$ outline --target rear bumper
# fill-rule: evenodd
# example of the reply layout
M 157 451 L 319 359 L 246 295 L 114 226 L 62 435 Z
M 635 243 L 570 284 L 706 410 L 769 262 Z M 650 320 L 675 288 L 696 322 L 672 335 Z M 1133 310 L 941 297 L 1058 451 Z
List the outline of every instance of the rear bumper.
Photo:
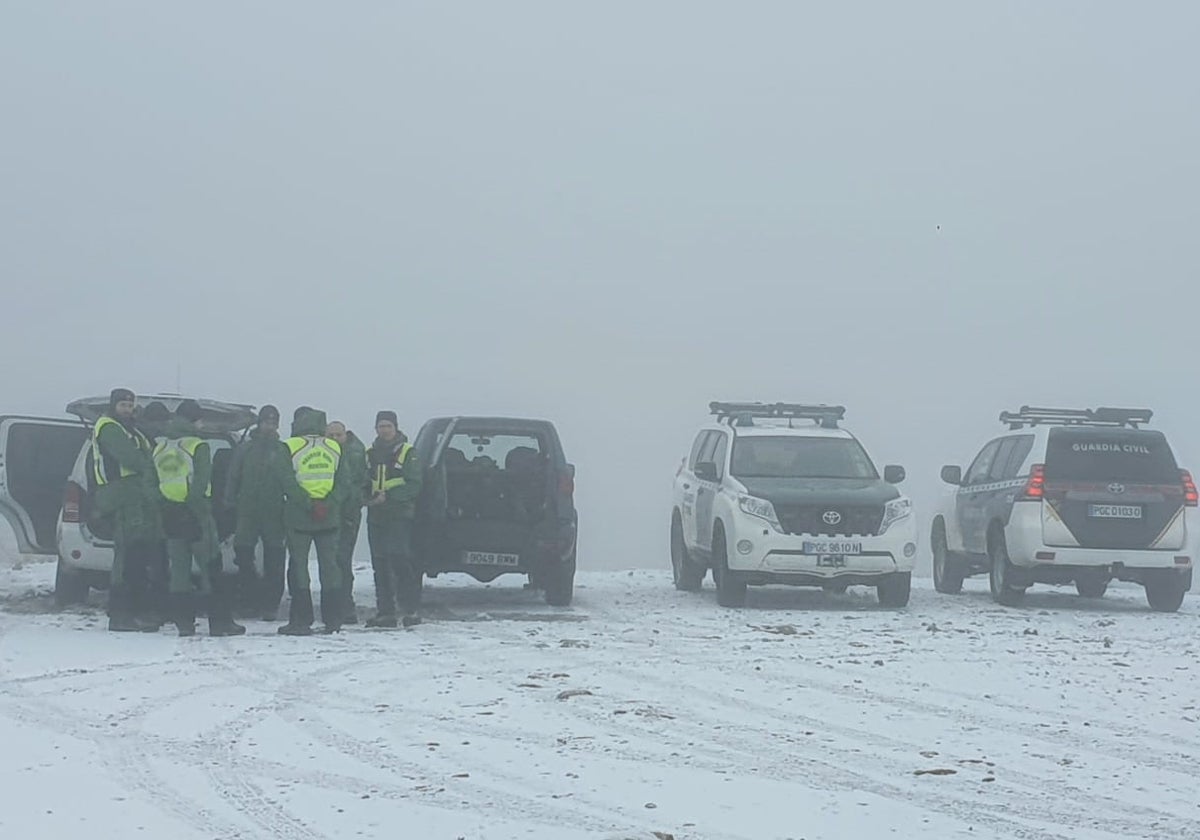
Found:
M 58 531 L 58 551 L 59 561 L 74 570 L 99 573 L 110 575 L 113 564 L 114 546 L 112 542 L 97 540 L 77 524 L 69 523 L 60 523 Z M 236 572 L 232 541 L 230 537 L 220 544 L 224 573 Z M 261 546 L 256 551 L 256 559 L 261 566 Z
M 576 527 L 574 523 L 555 523 L 549 527 L 532 528 L 509 523 L 461 522 L 447 522 L 438 527 L 417 523 L 416 549 L 425 572 L 432 575 L 448 572 L 459 572 L 469 574 L 481 580 L 490 580 L 504 573 L 534 574 L 569 561 L 574 557 L 576 545 Z M 494 555 L 516 556 L 517 564 L 483 563 L 468 563 L 467 559 L 470 552 Z
M 1195 537 L 1198 526 L 1196 509 L 1187 509 L 1185 513 L 1185 536 L 1182 547 L 1175 549 L 1155 549 L 1151 550 L 1068 547 L 1046 545 L 1044 540 L 1041 506 L 1036 504 L 1016 504 L 1005 532 L 1007 552 L 1013 565 L 1022 568 L 1059 567 L 1137 569 L 1176 569 L 1182 571 L 1192 568 L 1197 559 Z

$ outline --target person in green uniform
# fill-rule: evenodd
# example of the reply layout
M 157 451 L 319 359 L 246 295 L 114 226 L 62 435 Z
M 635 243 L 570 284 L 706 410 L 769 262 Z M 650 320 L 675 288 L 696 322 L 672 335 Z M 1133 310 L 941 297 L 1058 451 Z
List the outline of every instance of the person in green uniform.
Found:
M 342 613 L 343 624 L 358 624 L 357 611 L 353 596 L 353 556 L 361 525 L 367 477 L 367 461 L 366 448 L 362 441 L 340 421 L 331 421 L 326 428 L 326 436 L 339 443 L 346 468 L 348 484 L 343 502 L 338 542 L 338 566 L 340 570 L 344 597 Z
M 302 406 L 296 413 L 292 428 L 292 437 L 286 441 L 291 460 L 294 480 L 302 493 L 288 493 L 285 514 L 289 558 L 287 573 L 288 587 L 291 598 L 288 622 L 277 631 L 284 635 L 311 635 L 314 617 L 309 570 L 309 556 L 315 543 L 321 588 L 321 611 L 325 633 L 339 632 L 342 625 L 343 596 L 337 560 L 338 535 L 341 517 L 341 507 L 348 484 L 347 470 L 339 443 L 324 437 L 327 424 L 325 412 Z
M 161 534 L 157 500 L 157 476 L 153 464 L 150 441 L 135 425 L 136 397 L 130 389 L 118 388 L 111 391 L 108 409 L 93 426 L 91 444 L 91 478 L 95 488 L 94 499 L 98 515 L 112 519 L 114 536 L 113 564 L 111 569 L 108 609 L 110 631 L 154 631 L 159 625 L 143 618 L 152 606 L 148 603 L 150 568 L 158 556 Z
M 368 535 L 375 581 L 377 610 L 375 616 L 367 621 L 367 626 L 393 628 L 397 626 L 397 606 L 400 610 L 402 626 L 410 627 L 421 622 L 418 614 L 424 574 L 412 550 L 412 529 L 416 503 L 422 483 L 422 469 L 415 451 L 397 425 L 397 414 L 393 411 L 379 411 L 376 420 L 376 438 L 368 454 L 368 462 L 371 497 L 367 502 Z
M 194 400 L 184 400 L 157 440 L 153 455 L 159 484 L 161 512 L 169 565 L 170 614 L 181 636 L 195 635 L 197 594 L 206 601 L 210 636 L 228 636 L 245 634 L 245 627 L 233 621 L 231 595 L 223 571 L 216 526 L 212 513 L 212 468 L 211 445 L 198 435 L 197 424 L 201 417 L 200 407 Z
M 223 496 L 226 504 L 236 510 L 236 529 L 234 539 L 235 563 L 238 568 L 238 601 L 249 606 L 253 613 L 269 621 L 276 621 L 283 593 L 286 561 L 284 517 L 285 485 L 279 479 L 282 474 L 291 474 L 290 453 L 279 437 L 280 413 L 276 407 L 268 404 L 259 409 L 257 424 L 234 450 Z M 263 575 L 260 582 L 255 569 L 255 549 L 260 541 L 262 545 Z

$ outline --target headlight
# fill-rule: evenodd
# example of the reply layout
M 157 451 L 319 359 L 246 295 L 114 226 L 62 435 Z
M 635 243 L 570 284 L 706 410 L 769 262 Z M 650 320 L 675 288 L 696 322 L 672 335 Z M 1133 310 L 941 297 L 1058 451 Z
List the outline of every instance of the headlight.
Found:
M 884 534 L 893 523 L 911 516 L 912 512 L 912 507 L 911 500 L 905 497 L 901 497 L 888 502 L 885 506 L 883 519 L 879 530 L 879 534 Z
M 739 497 L 739 507 L 743 512 L 764 520 L 777 531 L 782 531 L 775 509 L 770 501 L 751 496 L 744 495 Z

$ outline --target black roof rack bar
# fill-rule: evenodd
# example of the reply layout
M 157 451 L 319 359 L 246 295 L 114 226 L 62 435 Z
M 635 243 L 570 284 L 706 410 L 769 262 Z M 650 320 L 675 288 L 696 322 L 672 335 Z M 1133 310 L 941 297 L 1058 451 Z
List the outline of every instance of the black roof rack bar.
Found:
M 843 420 L 846 410 L 844 406 L 819 405 L 794 403 L 728 402 L 715 401 L 710 403 L 710 412 L 718 416 L 718 422 L 731 422 L 740 418 L 751 418 L 806 419 L 817 421 L 823 428 L 837 428 L 838 421 Z
M 1069 426 L 1074 425 L 1108 427 L 1128 427 L 1136 429 L 1142 424 L 1149 423 L 1153 415 L 1153 411 L 1149 409 L 1135 409 L 1104 407 L 1093 409 L 1070 409 L 1023 406 L 1016 412 L 1003 411 L 1000 415 L 1000 422 L 1008 424 L 1011 430 L 1017 430 L 1026 426 L 1045 425 Z

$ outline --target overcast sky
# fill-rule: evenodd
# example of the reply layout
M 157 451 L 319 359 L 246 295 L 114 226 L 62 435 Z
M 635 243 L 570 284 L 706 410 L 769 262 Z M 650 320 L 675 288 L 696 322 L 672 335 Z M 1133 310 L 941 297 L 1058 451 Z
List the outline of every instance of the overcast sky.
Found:
M 367 438 L 376 408 L 396 408 L 408 433 L 441 412 L 532 414 L 556 420 L 578 472 L 582 566 L 666 566 L 671 479 L 712 399 L 804 400 L 847 404 L 849 424 L 880 462 L 904 463 L 923 524 L 940 491 L 940 464 L 966 461 L 999 426 L 997 412 L 1024 403 L 1151 405 L 1185 465 L 1200 466 L 1200 385 L 1197 381 L 1197 205 L 1200 192 L 1200 8 L 1190 3 L 562 3 L 72 3 L 0 1 L 0 267 L 5 292 L 0 340 L 2 412 L 59 414 L 69 399 L 120 385 L 227 399 L 321 406 Z

